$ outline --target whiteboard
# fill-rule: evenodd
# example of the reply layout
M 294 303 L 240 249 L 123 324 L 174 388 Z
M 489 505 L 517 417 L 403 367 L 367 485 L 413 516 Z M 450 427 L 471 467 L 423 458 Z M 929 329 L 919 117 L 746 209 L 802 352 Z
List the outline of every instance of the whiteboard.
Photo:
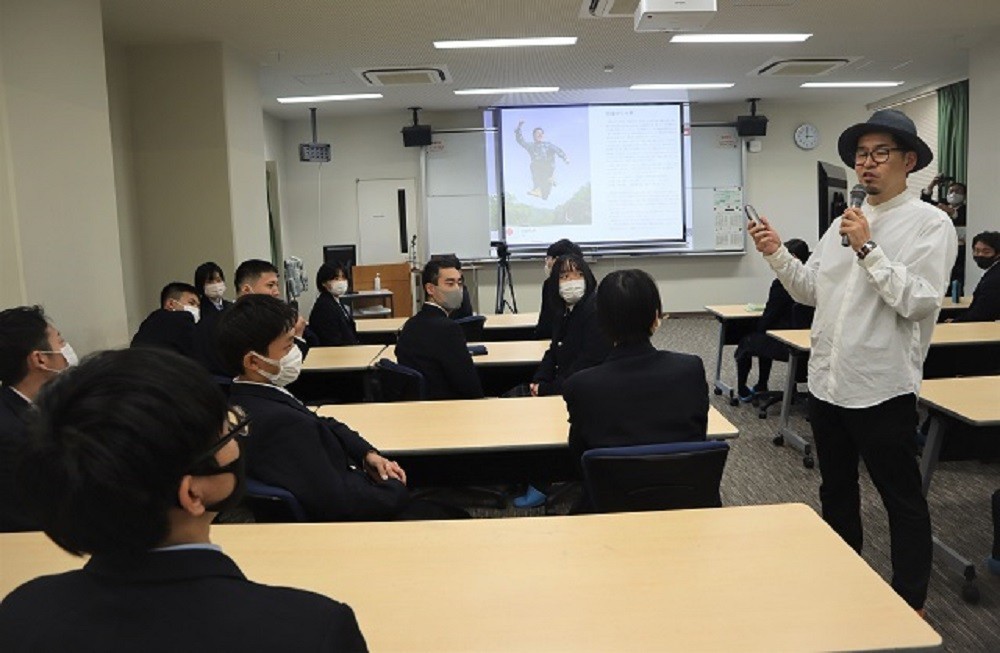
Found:
M 428 253 L 454 253 L 464 259 L 490 258 L 490 199 L 487 189 L 499 187 L 498 180 L 488 180 L 487 139 L 497 139 L 496 132 L 471 131 L 435 133 L 432 145 L 425 148 L 425 201 L 427 225 Z M 692 199 L 691 249 L 664 252 L 665 255 L 688 255 L 720 252 L 716 246 L 716 214 L 714 202 L 718 191 L 737 190 L 742 205 L 744 182 L 744 147 L 733 126 L 729 125 L 691 126 L 691 174 L 685 185 L 690 191 Z M 745 252 L 745 239 L 740 237 L 740 248 L 719 253 L 740 254 Z

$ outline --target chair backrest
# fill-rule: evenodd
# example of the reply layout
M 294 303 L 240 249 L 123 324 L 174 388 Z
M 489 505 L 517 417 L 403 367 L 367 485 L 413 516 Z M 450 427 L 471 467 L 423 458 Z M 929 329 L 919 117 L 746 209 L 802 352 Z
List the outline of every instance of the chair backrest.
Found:
M 390 402 L 403 401 L 414 401 L 426 399 L 426 382 L 422 373 L 414 369 L 383 358 L 374 365 L 375 384 L 374 399 L 378 401 Z
M 486 315 L 474 315 L 466 317 L 454 321 L 461 326 L 467 342 L 480 342 L 484 340 L 484 327 L 486 320 Z
M 594 508 L 599 512 L 611 512 L 716 507 L 722 506 L 719 488 L 729 446 L 724 441 L 701 441 L 595 449 L 586 451 L 581 458 L 586 488 Z
M 305 511 L 295 496 L 286 489 L 268 485 L 248 477 L 246 481 L 246 488 L 245 501 L 254 515 L 255 520 L 259 523 L 286 522 L 302 522 L 306 521 Z

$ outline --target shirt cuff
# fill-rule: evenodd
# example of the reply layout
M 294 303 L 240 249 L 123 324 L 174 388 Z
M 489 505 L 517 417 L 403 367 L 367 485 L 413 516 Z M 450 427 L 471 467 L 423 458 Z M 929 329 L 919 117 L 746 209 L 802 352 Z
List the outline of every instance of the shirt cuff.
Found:
M 781 245 L 775 252 L 769 255 L 764 255 L 765 261 L 770 265 L 772 269 L 776 270 L 787 262 L 787 257 L 791 256 L 787 249 L 784 245 Z

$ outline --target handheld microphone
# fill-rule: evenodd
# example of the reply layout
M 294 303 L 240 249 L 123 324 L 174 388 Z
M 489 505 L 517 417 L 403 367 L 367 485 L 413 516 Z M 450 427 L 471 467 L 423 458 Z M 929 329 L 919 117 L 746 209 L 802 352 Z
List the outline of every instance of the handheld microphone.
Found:
M 860 208 L 864 201 L 867 194 L 863 185 L 861 184 L 856 184 L 849 193 L 850 201 L 850 207 L 855 208 Z M 843 247 L 847 247 L 850 245 L 848 236 L 845 233 L 842 237 L 841 243 Z

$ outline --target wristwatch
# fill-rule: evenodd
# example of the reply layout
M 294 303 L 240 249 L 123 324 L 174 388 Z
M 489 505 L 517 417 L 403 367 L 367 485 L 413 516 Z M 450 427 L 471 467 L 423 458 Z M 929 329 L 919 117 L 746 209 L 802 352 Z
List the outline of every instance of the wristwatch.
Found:
M 873 241 L 870 240 L 863 244 L 856 254 L 859 260 L 865 259 L 869 253 L 875 249 L 878 245 Z

